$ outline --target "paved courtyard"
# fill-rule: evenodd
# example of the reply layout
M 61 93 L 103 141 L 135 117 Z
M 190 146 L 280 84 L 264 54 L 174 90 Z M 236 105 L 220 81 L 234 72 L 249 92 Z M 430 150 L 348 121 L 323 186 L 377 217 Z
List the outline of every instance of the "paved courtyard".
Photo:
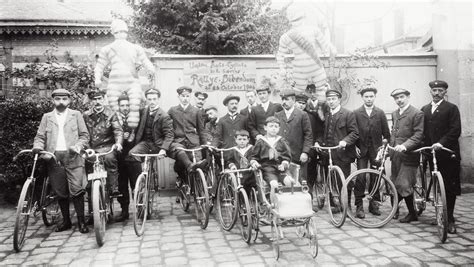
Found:
M 172 196 L 158 196 L 153 219 L 148 222 L 145 234 L 141 237 L 135 236 L 132 219 L 124 223 L 116 223 L 109 225 L 106 234 L 106 242 L 102 248 L 97 246 L 93 231 L 88 234 L 80 234 L 77 230 L 55 233 L 52 227 L 45 227 L 40 217 L 35 219 L 30 224 L 27 241 L 21 253 L 13 252 L 12 237 L 15 207 L 4 205 L 0 208 L 0 265 L 55 265 L 88 266 L 135 265 L 200 266 L 233 266 L 237 265 L 260 266 L 289 266 L 339 265 L 378 266 L 382 265 L 429 266 L 456 265 L 474 265 L 474 192 L 459 197 L 455 214 L 457 220 L 458 234 L 449 235 L 446 244 L 441 244 L 436 234 L 436 228 L 428 223 L 433 217 L 433 207 L 429 206 L 418 222 L 410 224 L 403 224 L 393 221 L 381 229 L 362 229 L 348 221 L 339 229 L 333 227 L 328 221 L 327 213 L 323 211 L 317 212 L 318 222 L 319 254 L 315 260 L 310 257 L 307 239 L 299 239 L 292 228 L 285 229 L 285 238 L 281 247 L 282 253 L 279 261 L 274 260 L 270 238 L 270 226 L 264 226 L 256 242 L 248 246 L 242 240 L 237 226 L 231 232 L 222 231 L 214 215 L 210 220 L 208 228 L 202 231 L 194 219 L 192 206 L 189 213 L 183 212 Z

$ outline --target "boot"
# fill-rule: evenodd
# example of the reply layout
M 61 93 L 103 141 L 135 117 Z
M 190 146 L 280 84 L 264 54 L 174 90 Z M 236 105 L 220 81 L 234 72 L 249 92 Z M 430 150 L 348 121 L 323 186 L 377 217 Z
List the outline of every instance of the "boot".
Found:
M 127 204 L 127 206 L 123 205 L 125 206 L 122 206 L 122 211 L 121 215 L 118 219 L 114 220 L 117 222 L 121 222 L 125 221 L 129 219 L 129 208 Z
M 61 213 L 63 217 L 63 222 L 59 225 L 57 226 L 55 230 L 56 232 L 60 232 L 71 229 L 72 228 L 72 224 L 70 220 L 69 201 L 68 199 L 58 199 L 58 203 L 60 207 Z
M 77 217 L 78 221 L 78 226 L 79 232 L 85 234 L 83 233 L 88 233 L 89 231 L 89 230 L 85 222 L 84 217 L 85 216 L 79 216 Z
M 401 223 L 409 223 L 412 221 L 416 221 L 418 220 L 416 211 L 415 210 L 413 200 L 413 194 L 406 197 L 405 198 L 405 202 L 407 207 L 409 211 L 409 214 L 400 220 Z
M 364 219 L 365 217 L 365 215 L 364 210 L 362 205 L 357 205 L 356 210 L 356 217 L 360 219 Z
M 369 212 L 376 216 L 380 216 L 381 214 L 378 204 L 374 201 L 370 201 L 369 204 Z
M 84 198 L 82 193 L 81 195 L 73 197 L 73 202 L 76 212 L 78 223 L 78 228 L 80 233 L 87 233 L 90 231 L 89 230 L 86 224 L 84 216 Z

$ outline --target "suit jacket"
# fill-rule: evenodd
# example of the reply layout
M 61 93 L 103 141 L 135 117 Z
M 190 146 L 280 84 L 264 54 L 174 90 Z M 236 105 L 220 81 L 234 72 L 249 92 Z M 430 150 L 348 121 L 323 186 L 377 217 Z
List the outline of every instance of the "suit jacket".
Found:
M 270 102 L 267 111 L 265 112 L 261 104 L 254 107 L 252 107 L 252 112 L 250 113 L 248 126 L 250 134 L 252 138 L 256 139 L 256 136 L 260 134 L 261 135 L 265 135 L 266 134 L 264 128 L 265 121 L 268 117 L 272 116 L 277 112 L 281 111 L 283 109 L 281 105 L 279 104 Z
M 248 118 L 250 114 L 249 110 L 249 105 L 246 106 L 246 107 L 240 110 L 240 114 L 241 114 L 247 117 Z M 253 108 L 251 107 L 250 107 L 251 110 Z
M 424 145 L 429 146 L 435 143 L 439 143 L 446 147 L 456 152 L 456 156 L 460 159 L 460 154 L 459 139 L 461 132 L 461 126 L 460 113 L 457 106 L 445 100 L 443 100 L 432 115 L 431 110 L 431 103 L 424 106 L 421 109 L 424 114 Z
M 304 110 L 308 115 L 308 116 L 311 126 L 313 138 L 312 141 L 313 145 L 317 140 L 322 139 L 322 138 L 324 134 L 324 120 L 321 119 L 317 111 L 319 107 L 314 107 L 312 103 L 308 102 Z M 328 111 L 329 113 L 329 109 L 326 103 L 322 103 L 322 110 L 325 117 L 327 113 Z
M 78 111 L 70 109 L 67 109 L 67 115 L 63 129 L 67 148 L 68 147 L 77 146 L 82 149 L 87 148 L 89 140 L 89 134 L 85 123 L 82 114 Z M 49 152 L 55 153 L 58 134 L 58 124 L 54 110 L 43 115 L 43 116 L 36 135 L 34 139 L 33 147 L 43 149 Z M 73 160 L 71 161 L 69 166 L 71 167 L 84 165 L 84 160 L 79 156 L 75 156 Z
M 184 111 L 183 107 L 180 104 L 169 109 L 168 113 L 173 121 L 174 137 L 174 142 L 181 143 L 186 140 L 188 140 L 192 146 L 197 146 L 207 143 L 207 139 L 208 135 L 205 129 L 201 111 L 195 107 L 188 105 Z
M 153 126 L 152 135 L 154 144 L 160 149 L 168 150 L 174 138 L 173 129 L 173 122 L 170 116 L 166 113 L 160 108 L 158 108 L 155 113 L 153 121 Z M 140 110 L 140 120 L 139 125 L 137 129 L 136 136 L 136 143 L 141 142 L 145 132 L 146 122 L 148 118 L 150 111 L 148 107 Z
M 368 153 L 375 156 L 379 147 L 382 146 L 382 140 L 385 139 L 390 140 L 390 130 L 388 126 L 388 122 L 385 114 L 383 110 L 379 108 L 374 106 L 370 116 L 367 113 L 363 105 L 354 111 L 358 127 L 359 138 L 356 144 L 359 148 L 361 152 L 361 157 L 365 157 Z
M 335 155 L 343 162 L 353 162 L 356 157 L 355 144 L 359 137 L 357 122 L 355 116 L 353 112 L 341 107 L 340 111 L 332 115 L 335 126 L 334 136 L 328 136 L 328 130 L 330 125 L 329 121 L 330 117 L 330 112 L 327 113 L 325 119 L 325 129 L 323 138 L 318 142 L 323 144 L 323 146 L 329 145 L 327 144 L 331 137 L 338 141 L 345 141 L 347 144 L 345 149 L 339 149 L 335 151 Z
M 313 136 L 312 135 L 311 125 L 307 114 L 300 110 L 295 107 L 289 118 L 286 117 L 285 110 L 275 113 L 275 117 L 277 117 L 280 121 L 280 128 L 279 135 L 288 140 L 291 151 L 292 158 L 293 162 L 299 163 L 300 155 L 303 153 L 309 154 L 313 143 L 312 140 Z
M 423 141 L 424 119 L 424 114 L 420 111 L 411 105 L 400 115 L 398 109 L 392 113 L 392 118 L 393 124 L 390 141 L 390 146 L 403 145 L 406 147 L 407 151 L 402 153 L 400 158 L 405 164 L 414 166 L 418 165 L 419 158 L 419 154 L 410 152 L 422 146 Z M 391 151 L 391 155 L 395 153 L 400 153 Z
M 212 144 L 217 147 L 222 148 L 229 148 L 235 146 L 235 132 L 238 130 L 242 130 L 247 128 L 247 118 L 243 115 L 237 114 L 234 120 L 231 119 L 229 114 L 227 114 L 220 118 L 217 124 L 216 134 L 217 135 Z
M 101 113 L 97 114 L 91 109 L 83 113 L 84 120 L 90 136 L 90 141 L 89 143 L 91 148 L 95 149 L 107 147 L 110 147 L 115 144 L 122 144 L 123 140 L 123 130 L 121 125 L 116 114 L 106 106 Z

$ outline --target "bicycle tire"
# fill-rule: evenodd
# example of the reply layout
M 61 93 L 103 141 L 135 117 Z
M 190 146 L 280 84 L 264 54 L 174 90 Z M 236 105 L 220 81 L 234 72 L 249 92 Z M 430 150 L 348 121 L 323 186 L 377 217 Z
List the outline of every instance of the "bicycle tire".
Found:
M 218 217 L 220 223 L 222 228 L 226 231 L 230 231 L 236 223 L 238 211 L 237 206 L 237 188 L 236 179 L 234 174 L 224 174 L 221 178 L 218 183 L 216 205 Z
M 238 209 L 239 213 L 240 229 L 243 240 L 247 243 L 250 243 L 251 238 L 252 224 L 252 220 L 251 216 L 249 200 L 246 192 L 244 188 L 241 187 L 238 191 Z
M 354 185 L 357 179 L 364 174 L 366 179 L 378 179 L 374 177 L 376 176 L 381 178 L 377 192 L 380 197 L 379 206 L 382 207 L 382 212 L 380 216 L 372 216 L 370 212 L 365 214 L 365 219 L 357 218 L 349 208 L 346 215 L 358 226 L 366 228 L 379 228 L 391 221 L 397 209 L 397 205 L 392 205 L 392 203 L 398 203 L 398 197 L 396 188 L 392 181 L 379 171 L 374 169 L 366 169 L 361 169 L 354 172 L 345 180 L 345 186 L 348 192 L 352 192 L 350 197 L 348 199 L 355 198 L 355 195 L 351 195 L 356 191 L 350 189 L 351 184 Z M 370 183 L 366 181 L 365 185 L 365 189 L 370 192 L 370 188 L 367 188 Z M 365 201 L 368 200 L 366 192 L 362 202 L 366 205 Z M 374 187 L 376 182 L 374 181 Z
M 443 177 L 439 171 L 435 171 L 437 172 L 433 172 L 433 179 L 434 198 L 433 203 L 435 207 L 438 235 L 442 243 L 446 243 L 447 235 L 448 220 L 447 215 L 446 194 Z
M 426 173 L 424 167 L 426 167 L 422 164 L 420 164 L 419 169 L 419 174 L 416 178 L 416 182 L 414 186 L 414 192 L 413 199 L 415 210 L 418 216 L 420 216 L 426 208 L 426 203 L 427 199 L 426 198 L 427 194 L 426 187 Z
M 252 239 L 254 242 L 258 238 L 259 230 L 260 232 L 259 225 L 259 206 L 256 189 L 252 187 L 251 191 L 250 192 L 250 196 L 249 200 L 251 211 L 252 234 Z
M 272 219 L 271 224 L 272 243 L 272 247 L 275 259 L 278 261 L 278 260 L 280 256 L 280 237 L 279 228 L 274 219 L 273 221 Z
M 210 199 L 210 203 L 209 212 L 211 214 L 216 203 L 216 197 L 215 197 L 217 189 L 216 188 L 218 182 L 214 171 L 211 170 L 211 167 L 208 167 L 208 169 L 206 172 L 206 177 Z
M 147 176 L 145 173 L 141 173 L 137 178 L 134 190 L 134 205 L 135 207 L 133 221 L 134 225 L 134 229 L 137 236 L 142 236 L 145 230 L 145 226 L 147 218 L 148 210 L 148 198 L 147 181 Z
M 34 186 L 31 179 L 27 179 L 24 184 L 22 188 L 17 207 L 15 224 L 14 228 L 13 241 L 14 251 L 19 252 L 23 246 L 25 241 L 26 233 L 28 226 L 29 217 L 33 206 L 33 196 Z
M 49 182 L 49 175 L 44 180 L 43 186 L 42 187 L 42 191 L 40 205 L 42 213 L 42 218 L 45 226 L 50 226 L 56 223 L 57 219 L 59 218 L 60 210 L 57 200 L 57 198 L 54 194 L 51 184 Z
M 307 233 L 306 235 L 308 239 L 310 252 L 312 257 L 315 258 L 317 257 L 319 250 L 318 240 L 317 235 L 317 229 L 316 218 L 317 217 L 313 216 L 312 217 L 311 216 L 306 224 Z
M 200 225 L 201 229 L 206 229 L 209 221 L 209 196 L 207 184 L 206 179 L 202 170 L 198 168 L 194 173 L 194 196 L 195 208 L 196 218 Z
M 333 166 L 328 172 L 328 185 L 327 183 L 328 192 L 326 196 L 326 200 L 328 208 L 328 212 L 330 216 L 330 221 L 335 227 L 340 228 L 344 223 L 346 218 L 347 212 L 347 191 L 344 185 L 344 175 L 341 169 L 337 166 Z M 332 209 L 334 206 L 337 210 L 333 213 Z M 336 218 L 336 214 L 340 214 L 340 218 Z M 333 203 L 336 199 L 339 203 Z
M 319 164 L 317 169 L 319 176 L 321 178 L 319 182 L 317 178 L 314 184 L 315 197 L 318 209 L 323 209 L 323 208 L 325 204 L 326 194 L 327 192 L 323 177 L 324 177 L 324 170 Z
M 157 185 L 157 174 L 152 164 L 149 174 L 150 179 L 148 181 L 148 194 L 147 217 L 151 219 L 152 217 L 154 200 L 155 186 L 156 183 Z
M 107 208 L 105 202 L 105 193 L 102 184 L 100 180 L 96 180 L 93 182 L 92 193 L 93 208 L 94 226 L 94 230 L 97 244 L 101 247 L 104 243 L 105 232 L 107 212 Z

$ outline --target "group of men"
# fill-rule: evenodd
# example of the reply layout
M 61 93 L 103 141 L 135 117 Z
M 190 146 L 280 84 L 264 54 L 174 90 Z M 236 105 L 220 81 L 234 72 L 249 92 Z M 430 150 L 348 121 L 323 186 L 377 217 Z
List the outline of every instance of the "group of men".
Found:
M 378 89 L 365 87 L 360 92 L 364 104 L 353 112 L 341 107 L 341 93 L 336 90 L 322 90 L 312 85 L 307 85 L 306 94 L 297 94 L 292 90 L 282 90 L 281 95 L 282 104 L 270 102 L 270 87 L 262 87 L 245 93 L 248 106 L 238 111 L 240 96 L 229 95 L 222 101 L 227 110 L 226 115 L 219 118 L 217 106 L 204 106 L 208 96 L 205 92 L 194 92 L 196 106 L 191 105 L 192 88 L 184 86 L 177 89 L 179 105 L 171 107 L 167 113 L 159 106 L 161 95 L 159 90 L 152 88 L 145 92 L 146 107 L 141 110 L 138 128 L 134 131 L 126 124 L 130 102 L 126 94 L 118 99 L 119 112 L 112 112 L 105 104 L 104 94 L 99 91 L 90 93 L 91 109 L 83 114 L 67 108 L 70 103 L 70 93 L 63 89 L 56 89 L 52 94 L 55 110 L 44 115 L 34 141 L 33 150 L 37 152 L 43 150 L 55 153 L 59 163 L 49 161 L 48 169 L 52 184 L 59 198 L 59 203 L 64 220 L 58 227 L 57 232 L 72 228 L 69 213 L 69 196 L 73 202 L 76 210 L 80 232 L 84 233 L 88 231 L 84 218 L 84 195 L 87 182 L 85 177 L 84 160 L 79 155 L 83 149 L 89 147 L 97 151 L 116 150 L 103 159 L 108 174 L 107 181 L 113 196 L 118 196 L 122 209 L 122 214 L 118 220 L 125 220 L 129 218 L 128 208 L 129 204 L 128 183 L 133 188 L 136 179 L 141 171 L 140 159 L 131 155 L 137 153 L 158 153 L 160 158 L 168 156 L 176 160 L 175 170 L 178 174 L 177 186 L 186 177 L 186 173 L 206 164 L 206 159 L 191 160 L 190 155 L 179 148 L 194 148 L 207 144 L 222 148 L 235 147 L 236 133 L 249 132 L 250 142 L 254 143 L 265 135 L 266 120 L 272 116 L 278 119 L 280 124 L 278 135 L 286 139 L 291 149 L 291 161 L 302 166 L 302 176 L 307 179 L 311 192 L 318 178 L 315 170 L 320 163 L 318 153 L 312 146 L 316 143 L 322 146 L 340 146 L 333 156 L 333 163 L 341 168 L 346 178 L 350 173 L 351 163 L 357 159 L 358 169 L 374 165 L 377 151 L 385 138 L 396 149 L 392 154 L 392 179 L 396 185 L 400 198 L 404 198 L 410 213 L 400 222 L 408 222 L 417 220 L 413 205 L 413 187 L 416 177 L 417 155 L 410 152 L 423 145 L 431 145 L 436 148 L 443 146 L 456 152 L 456 159 L 439 151 L 439 167 L 446 184 L 449 227 L 450 234 L 455 232 L 453 212 L 456 196 L 460 194 L 459 175 L 459 156 L 460 116 L 457 107 L 444 99 L 448 86 L 444 81 L 429 82 L 433 102 L 423 107 L 421 111 L 409 104 L 410 92 L 405 89 L 396 89 L 391 94 L 399 108 L 392 113 L 393 126 L 391 133 L 384 111 L 374 105 Z M 364 218 L 365 214 L 361 204 L 364 182 L 360 181 L 355 187 L 357 217 Z M 375 198 L 368 211 L 375 215 L 380 215 Z

